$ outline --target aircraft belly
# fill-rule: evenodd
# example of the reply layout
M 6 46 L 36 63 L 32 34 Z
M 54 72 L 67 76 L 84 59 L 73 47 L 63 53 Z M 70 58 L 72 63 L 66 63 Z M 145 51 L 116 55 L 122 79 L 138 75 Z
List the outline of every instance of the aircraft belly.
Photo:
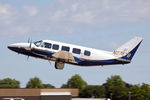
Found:
M 110 60 L 106 60 L 92 61 L 85 61 L 79 62 L 75 65 L 84 66 L 94 66 L 103 65 L 101 66 L 106 65 L 120 64 L 127 64 L 127 62 L 117 61 L 116 59 L 112 59 Z

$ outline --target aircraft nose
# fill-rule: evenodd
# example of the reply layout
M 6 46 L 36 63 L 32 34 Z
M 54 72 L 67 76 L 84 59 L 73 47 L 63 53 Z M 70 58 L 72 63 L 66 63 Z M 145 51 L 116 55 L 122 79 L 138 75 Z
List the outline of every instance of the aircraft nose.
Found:
M 11 44 L 7 46 L 8 48 L 9 49 L 14 51 L 15 48 L 16 50 L 17 46 L 16 44 Z
M 8 45 L 7 48 L 11 50 L 11 45 Z
M 22 49 L 29 48 L 30 44 L 28 43 L 14 43 L 16 44 L 12 44 L 8 45 L 8 49 L 9 49 L 16 52 L 20 52 L 21 50 Z

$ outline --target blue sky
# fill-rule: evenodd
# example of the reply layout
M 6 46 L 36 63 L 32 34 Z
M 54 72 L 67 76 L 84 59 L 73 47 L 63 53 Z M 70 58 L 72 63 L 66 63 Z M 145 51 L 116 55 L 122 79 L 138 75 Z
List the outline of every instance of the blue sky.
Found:
M 125 81 L 132 84 L 137 84 L 146 83 L 150 84 L 150 65 L 149 63 L 150 51 L 150 0 L 126 0 L 125 1 L 119 0 L 35 0 L 27 0 L 23 1 L 17 0 L 0 0 L 0 41 L 1 53 L 0 59 L 1 63 L 0 68 L 0 79 L 7 78 L 7 77 L 14 78 L 20 81 L 23 88 L 26 84 L 28 82 L 29 78 L 37 76 L 45 83 L 49 83 L 59 88 L 63 83 L 66 83 L 69 78 L 74 75 L 77 74 L 81 75 L 84 80 L 89 84 L 96 85 L 102 84 L 106 82 L 106 79 L 112 75 L 120 75 L 123 79 Z M 7 45 L 12 43 L 23 42 L 27 42 L 28 38 L 32 38 L 33 41 L 47 39 L 65 42 L 100 49 L 111 51 L 115 50 L 121 45 L 127 41 L 135 36 L 139 36 L 144 38 L 144 40 L 137 52 L 131 64 L 122 66 L 123 65 L 106 66 L 102 67 L 98 66 L 88 68 L 71 65 L 66 64 L 64 70 L 61 71 L 54 68 L 54 62 L 48 63 L 48 61 L 39 59 L 31 58 L 30 57 L 28 61 L 26 56 L 19 55 L 7 49 Z

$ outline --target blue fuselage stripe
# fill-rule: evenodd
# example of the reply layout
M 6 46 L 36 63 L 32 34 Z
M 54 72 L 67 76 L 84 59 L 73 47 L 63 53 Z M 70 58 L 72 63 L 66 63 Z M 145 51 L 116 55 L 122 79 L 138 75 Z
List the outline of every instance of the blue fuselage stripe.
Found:
M 114 59 L 106 60 L 94 60 L 96 61 L 91 60 L 87 60 L 81 59 L 77 57 L 73 56 L 75 60 L 77 63 L 68 63 L 71 64 L 83 66 L 90 66 L 103 65 L 118 64 L 127 64 L 124 62 L 118 61 Z M 10 49 L 18 53 L 20 53 L 26 55 L 35 57 L 45 59 L 44 56 L 51 57 L 53 56 L 51 55 L 55 54 L 51 52 L 38 49 L 34 49 L 31 51 L 26 50 L 21 48 L 17 48 L 14 47 Z

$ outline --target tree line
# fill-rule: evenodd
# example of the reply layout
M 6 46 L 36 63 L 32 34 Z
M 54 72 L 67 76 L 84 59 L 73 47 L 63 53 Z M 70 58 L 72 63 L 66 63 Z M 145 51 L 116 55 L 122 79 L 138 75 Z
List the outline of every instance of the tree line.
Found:
M 131 98 L 131 100 L 150 100 L 150 85 L 144 83 L 140 85 L 140 84 L 133 85 L 125 82 L 122 79 L 119 75 L 115 75 L 108 78 L 107 79 L 105 83 L 101 85 L 88 85 L 86 81 L 84 81 L 80 75 L 76 74 L 69 79 L 68 80 L 66 84 L 62 84 L 61 88 L 78 88 L 79 90 L 79 97 L 82 98 L 111 98 L 114 100 L 129 100 L 127 99 Z M 26 88 L 55 88 L 54 86 L 50 84 L 46 84 L 42 83 L 42 81 L 37 77 L 33 77 L 35 78 L 30 78 L 26 85 Z M 17 80 L 9 78 L 5 78 L 5 79 L 0 80 L 0 88 L 20 88 L 20 82 Z

